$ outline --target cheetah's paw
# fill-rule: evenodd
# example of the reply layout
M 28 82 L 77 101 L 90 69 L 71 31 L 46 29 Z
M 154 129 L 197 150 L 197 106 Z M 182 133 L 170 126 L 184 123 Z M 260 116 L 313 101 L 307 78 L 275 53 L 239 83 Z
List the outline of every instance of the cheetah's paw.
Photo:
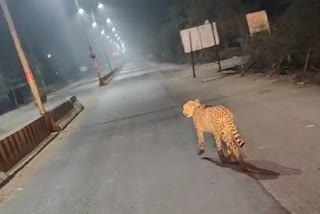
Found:
M 199 157 L 200 155 L 204 154 L 205 150 L 203 149 L 199 149 L 198 153 Z

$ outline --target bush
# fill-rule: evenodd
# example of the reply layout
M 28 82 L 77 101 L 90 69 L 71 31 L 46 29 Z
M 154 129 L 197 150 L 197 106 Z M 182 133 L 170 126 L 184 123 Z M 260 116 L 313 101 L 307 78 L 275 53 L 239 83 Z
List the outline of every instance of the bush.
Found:
M 312 50 L 312 55 L 310 59 L 310 64 L 314 67 L 318 67 L 320 64 L 320 26 L 317 21 L 320 20 L 320 0 L 314 0 L 305 1 L 301 0 L 293 0 L 291 4 L 280 18 L 275 23 L 271 34 L 258 34 L 249 39 L 247 45 L 245 45 L 245 51 L 250 57 L 248 68 L 273 70 L 281 74 L 288 73 L 287 70 L 294 72 L 298 72 L 303 70 L 307 55 L 310 50 Z M 320 72 L 316 69 L 313 69 L 314 72 Z M 315 76 L 313 75 L 306 75 L 309 76 Z

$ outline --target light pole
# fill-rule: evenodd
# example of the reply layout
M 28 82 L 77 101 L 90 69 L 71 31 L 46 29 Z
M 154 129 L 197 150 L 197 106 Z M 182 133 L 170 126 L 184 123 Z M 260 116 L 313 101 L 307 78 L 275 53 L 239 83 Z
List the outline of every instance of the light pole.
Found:
M 108 66 L 110 70 L 111 73 L 112 71 L 112 67 L 109 57 L 106 44 L 105 45 L 104 38 L 102 38 L 102 42 L 104 46 L 104 50 L 107 62 Z
M 75 3 L 78 10 L 78 14 L 80 15 L 80 18 L 83 30 L 84 30 L 88 46 L 89 50 L 89 57 L 91 58 L 92 62 L 97 74 L 99 81 L 99 85 L 102 86 L 104 85 L 104 83 L 102 79 L 101 75 L 99 71 L 99 67 L 97 62 L 96 60 L 96 56 L 93 51 L 89 38 L 85 23 L 83 18 L 83 14 L 85 13 L 84 9 L 81 8 L 79 4 L 78 0 L 75 0 Z M 97 23 L 96 24 L 95 19 L 91 27 L 96 27 Z
M 112 71 L 112 67 L 108 52 L 108 49 L 106 45 L 105 46 L 104 38 L 102 38 L 102 42 L 104 47 L 104 51 L 108 66 L 110 70 L 110 72 Z M 104 5 L 100 2 L 99 1 L 97 8 L 101 10 L 104 8 Z M 101 23 L 104 23 L 103 18 L 103 16 L 101 20 L 101 17 L 98 12 L 98 18 Z M 105 32 L 105 29 L 102 27 L 101 35 L 104 36 Z M 107 23 L 110 24 L 111 24 L 111 19 L 109 18 L 107 18 Z M 93 16 L 94 18 L 94 15 Z M 94 19 L 95 21 L 95 18 Z
M 0 5 L 2 9 L 12 37 L 19 59 L 21 63 L 28 82 L 32 93 L 38 107 L 40 114 L 43 115 L 47 112 L 46 111 L 43 104 L 41 99 L 40 96 L 39 90 L 35 81 L 34 76 L 31 70 L 30 66 L 23 49 L 22 48 L 21 43 L 15 28 L 14 23 L 7 4 L 5 0 L 0 0 Z

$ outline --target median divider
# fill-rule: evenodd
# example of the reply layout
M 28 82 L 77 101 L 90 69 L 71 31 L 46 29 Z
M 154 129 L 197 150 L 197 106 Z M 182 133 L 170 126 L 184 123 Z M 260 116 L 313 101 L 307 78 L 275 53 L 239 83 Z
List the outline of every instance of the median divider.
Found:
M 106 75 L 102 77 L 102 82 L 103 80 L 104 85 L 107 85 L 112 79 L 115 73 L 120 70 L 123 66 L 124 65 L 119 65 L 121 66 L 117 67 L 111 71 L 111 72 Z
M 0 171 L 7 172 L 28 154 L 33 150 L 44 140 L 52 133 L 52 127 L 50 121 L 49 115 L 44 115 L 35 120 L 21 129 L 10 135 L 0 140 Z
M 66 100 L 66 101 L 49 112 L 51 119 L 52 119 L 53 129 L 57 131 L 60 131 L 66 128 L 66 127 L 80 112 L 84 110 L 84 106 L 79 102 L 76 96 L 71 96 L 71 97 Z
M 72 96 L 63 103 L 44 115 L 35 120 L 19 130 L 0 140 L 0 188 L 9 179 L 25 166 L 29 162 L 50 142 L 58 135 L 58 131 L 63 130 L 79 113 L 84 110 L 84 106 L 79 102 L 76 96 Z

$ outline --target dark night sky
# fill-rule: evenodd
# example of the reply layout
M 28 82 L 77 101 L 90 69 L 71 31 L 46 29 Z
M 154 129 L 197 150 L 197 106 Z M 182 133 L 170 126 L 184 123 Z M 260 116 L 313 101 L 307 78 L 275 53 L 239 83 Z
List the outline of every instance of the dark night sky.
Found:
M 44 56 L 49 52 L 56 57 L 59 62 L 68 69 L 68 65 L 73 63 L 78 66 L 82 64 L 90 63 L 88 57 L 88 49 L 86 44 L 85 35 L 81 30 L 80 24 L 78 18 L 74 0 L 29 0 L 27 1 L 17 0 L 8 1 L 18 31 L 23 42 L 29 41 L 33 46 L 36 51 Z M 173 4 L 174 0 L 101 0 L 105 5 L 104 13 L 112 19 L 114 24 L 129 50 L 138 50 L 144 47 L 146 40 L 156 34 L 166 18 L 167 8 Z M 0 15 L 0 62 L 7 61 L 11 58 L 12 69 L 17 70 L 15 54 L 12 44 L 10 44 L 10 38 L 7 32 L 7 26 Z M 99 0 L 79 0 L 85 9 L 96 6 Z M 272 3 L 277 0 L 259 0 L 264 4 L 272 9 Z M 256 0 L 245 0 L 250 4 L 256 4 Z
M 80 32 L 75 23 L 78 21 L 76 17 L 77 15 L 74 0 L 30 0 L 26 1 L 16 0 L 10 0 L 8 2 L 18 31 L 23 42 L 30 41 L 36 50 L 45 55 L 49 52 L 58 57 L 61 62 L 66 64 L 69 61 L 68 56 L 72 55 L 75 61 L 87 60 L 87 48 L 84 42 L 85 38 L 82 32 Z M 113 21 L 120 35 L 128 47 L 137 48 L 142 47 L 145 39 L 159 28 L 159 24 L 166 18 L 166 9 L 169 4 L 170 0 L 153 1 L 149 0 L 108 0 L 102 1 L 105 5 L 105 12 Z M 12 47 L 9 43 L 9 35 L 5 33 L 7 31 L 5 23 L 1 19 L 0 24 L 0 38 L 1 36 L 0 44 L 1 50 L 8 49 L 12 52 Z M 86 9 L 90 6 L 97 5 L 98 0 L 79 0 L 80 4 Z
M 137 49 L 144 45 L 145 40 L 150 36 L 154 35 L 159 29 L 161 25 L 166 18 L 166 13 L 167 9 L 171 4 L 172 0 L 162 0 L 158 1 L 150 0 L 108 0 L 107 3 L 111 8 L 110 15 L 114 18 L 115 22 L 119 27 L 120 32 L 122 33 L 124 38 L 127 42 L 128 46 Z

